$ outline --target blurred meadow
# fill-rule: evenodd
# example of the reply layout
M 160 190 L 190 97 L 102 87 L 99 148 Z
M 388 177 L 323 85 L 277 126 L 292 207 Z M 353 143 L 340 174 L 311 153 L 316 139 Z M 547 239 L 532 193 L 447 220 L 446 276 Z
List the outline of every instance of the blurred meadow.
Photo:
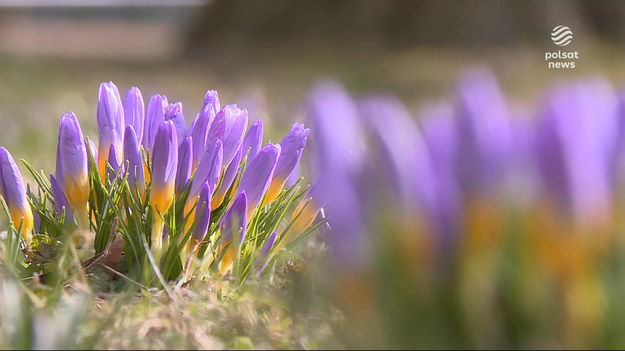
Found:
M 601 78 L 618 91 L 625 87 L 625 4 L 615 1 L 455 1 L 456 7 L 434 1 L 326 1 L 306 2 L 274 1 L 190 0 L 172 4 L 165 1 L 0 1 L 0 144 L 12 153 L 26 182 L 37 184 L 19 158 L 48 173 L 55 169 L 59 120 L 63 114 L 73 110 L 86 136 L 97 136 L 98 85 L 102 82 L 115 82 L 122 95 L 132 86 L 140 87 L 146 104 L 153 94 L 165 94 L 170 102 L 182 101 L 186 126 L 203 107 L 205 91 L 216 89 L 222 105 L 235 104 L 248 110 L 250 123 L 257 118 L 264 122 L 265 142 L 280 142 L 294 121 L 307 124 L 311 140 L 303 153 L 301 171 L 308 184 L 343 170 L 339 163 L 321 163 L 325 146 L 352 147 L 351 141 L 364 139 L 367 160 L 344 172 L 363 212 L 357 215 L 336 210 L 350 203 L 340 181 L 321 183 L 326 198 L 342 197 L 325 205 L 330 225 L 321 225 L 304 243 L 283 250 L 261 278 L 240 283 L 231 277 L 212 275 L 180 285 L 148 287 L 102 268 L 85 272 L 69 257 L 60 266 L 68 272 L 53 287 L 36 275 L 15 279 L 7 269 L 0 273 L 0 348 L 234 348 L 238 349 L 345 348 L 624 347 L 625 312 L 618 302 L 625 293 L 621 204 L 615 204 L 610 230 L 616 237 L 604 252 L 575 235 L 584 230 L 557 221 L 553 224 L 536 213 L 543 208 L 517 204 L 541 191 L 512 185 L 513 199 L 480 203 L 481 198 L 468 204 L 458 245 L 438 257 L 437 238 L 429 241 L 422 234 L 431 230 L 422 213 L 403 215 L 415 209 L 392 198 L 387 209 L 383 204 L 399 181 L 380 181 L 384 163 L 374 156 L 375 127 L 359 136 L 348 123 L 337 122 L 335 135 L 324 122 L 351 114 L 350 99 L 394 95 L 407 108 L 411 122 L 423 129 L 424 106 L 456 102 L 482 86 L 462 88 L 461 77 L 469 70 L 491 72 L 501 88 L 512 121 L 538 121 L 554 83 Z M 559 50 L 580 52 L 575 69 L 548 69 L 545 53 Z M 358 261 L 358 240 L 348 236 L 362 227 L 378 245 L 365 265 Z M 549 36 L 554 25 L 570 25 L 575 36 L 570 46 L 556 47 Z M 535 244 L 532 234 L 570 232 L 573 239 L 557 237 L 554 242 Z M 331 88 L 315 90 L 320 82 L 339 82 L 346 90 Z M 386 109 L 370 111 L 358 104 L 358 114 L 385 116 Z M 333 246 L 353 251 L 337 259 Z M 397 132 L 397 149 L 411 142 Z M 489 112 L 490 94 L 484 93 L 483 110 Z M 1 231 L 8 227 L 8 217 L 1 211 Z M 314 97 L 321 96 L 336 104 L 326 107 Z M 491 225 L 505 234 L 493 240 Z M 567 264 L 587 266 L 568 272 Z M 333 224 L 332 212 L 345 220 Z M 516 150 L 507 156 L 513 158 L 524 152 Z M 531 131 L 528 144 L 538 139 Z M 601 225 L 587 231 L 602 232 Z M 4 248 L 2 265 L 8 264 Z M 355 242 L 339 242 L 346 236 Z

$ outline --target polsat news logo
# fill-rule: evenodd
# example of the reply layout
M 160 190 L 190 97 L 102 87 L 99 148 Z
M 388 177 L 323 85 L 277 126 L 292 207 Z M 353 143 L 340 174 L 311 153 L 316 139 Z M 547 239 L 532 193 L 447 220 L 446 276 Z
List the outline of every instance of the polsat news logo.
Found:
M 545 59 L 548 63 L 548 68 L 561 69 L 570 69 L 575 68 L 576 62 L 575 60 L 579 59 L 579 55 L 578 51 L 565 51 L 557 50 L 559 51 L 545 52 Z M 555 45 L 561 46 L 563 47 L 569 45 L 573 39 L 573 33 L 571 29 L 564 25 L 559 25 L 554 27 L 551 33 L 551 39 Z

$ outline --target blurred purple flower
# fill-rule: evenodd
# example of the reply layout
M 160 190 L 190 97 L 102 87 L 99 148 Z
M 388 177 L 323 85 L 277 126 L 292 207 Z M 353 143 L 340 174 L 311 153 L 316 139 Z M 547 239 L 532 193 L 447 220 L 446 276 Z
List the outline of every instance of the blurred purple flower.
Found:
M 241 192 L 235 199 L 231 206 L 221 219 L 220 224 L 220 247 L 223 252 L 220 264 L 220 272 L 222 275 L 226 273 L 230 265 L 237 255 L 241 245 L 246 235 L 248 204 L 248 200 L 245 192 Z
M 277 232 L 275 230 L 266 240 L 262 247 L 254 264 L 255 267 L 258 267 L 257 276 L 261 275 L 265 268 L 269 258 L 268 253 L 273 247 L 277 236 Z

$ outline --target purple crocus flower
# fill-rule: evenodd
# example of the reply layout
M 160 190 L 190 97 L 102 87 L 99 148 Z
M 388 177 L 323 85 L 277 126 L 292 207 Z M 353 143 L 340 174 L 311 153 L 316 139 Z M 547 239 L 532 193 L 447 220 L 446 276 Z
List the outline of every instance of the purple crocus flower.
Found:
M 51 189 L 53 197 L 55 203 L 55 207 L 59 216 L 63 215 L 63 209 L 65 209 L 65 223 L 74 223 L 74 218 L 71 211 L 68 201 L 55 177 L 51 173 L 49 177 L 50 179 Z
M 169 209 L 173 201 L 175 180 L 178 161 L 178 147 L 177 134 L 173 122 L 169 121 L 163 121 L 159 127 L 155 138 L 152 157 L 152 169 L 150 199 L 153 208 L 157 211 L 163 214 Z
M 210 220 L 211 209 L 210 192 L 211 194 L 210 188 L 208 182 L 205 182 L 201 189 L 198 202 L 197 201 L 195 216 L 195 226 L 193 229 L 192 235 L 194 240 L 193 244 L 194 244 L 203 240 L 209 228 Z
M 257 155 L 260 150 L 262 145 L 264 128 L 263 127 L 263 122 L 258 119 L 252 124 L 243 142 L 242 147 L 243 153 L 247 153 L 248 157 L 248 161 L 253 159 Z
M 145 109 L 143 97 L 141 91 L 136 87 L 131 87 L 128 91 L 124 99 L 123 104 L 124 112 L 125 126 L 132 126 L 136 135 L 136 139 L 140 141 L 143 135 L 144 121 Z
M 255 262 L 254 266 L 258 267 L 257 276 L 261 275 L 265 268 L 269 258 L 268 253 L 273 247 L 277 236 L 277 232 L 275 230 L 267 239 L 263 245 Z
M 204 104 L 200 112 L 196 116 L 189 131 L 192 136 L 194 141 L 193 146 L 193 171 L 197 168 L 201 157 L 206 149 L 208 132 L 216 115 L 220 109 L 220 105 L 217 92 L 213 90 L 208 90 L 205 96 Z
M 612 190 L 610 162 L 616 139 L 616 102 L 610 89 L 604 85 L 591 82 L 577 83 L 554 87 L 547 97 L 537 129 L 535 141 L 535 152 L 538 169 L 544 184 L 545 191 L 559 207 L 575 218 L 582 220 L 604 215 L 611 212 Z
M 21 235 L 28 247 L 32 240 L 32 234 L 34 223 L 33 213 L 27 200 L 26 189 L 22 176 L 12 156 L 4 147 L 0 147 L 0 192 L 8 207 L 11 219 L 16 228 L 22 228 Z
M 101 83 L 99 90 L 98 101 L 97 118 L 99 137 L 98 158 L 98 166 L 101 178 L 104 181 L 106 173 L 106 163 L 109 157 L 109 151 L 112 144 L 117 152 L 121 153 L 123 147 L 122 143 L 123 131 L 125 127 L 123 106 L 117 86 L 111 82 L 107 83 Z M 71 196 L 67 195 L 72 203 Z M 119 153 L 118 159 L 122 158 Z
M 470 196 L 474 193 L 482 193 L 493 190 L 500 186 L 504 176 L 505 162 L 509 154 L 511 145 L 510 115 L 503 95 L 494 76 L 486 70 L 473 70 L 467 72 L 460 78 L 457 89 L 457 99 L 455 109 L 457 120 L 458 153 L 456 155 L 456 169 L 459 180 L 465 194 Z
M 176 171 L 175 193 L 178 197 L 185 189 L 191 176 L 192 169 L 193 155 L 193 140 L 192 136 L 187 136 L 179 147 L 177 173 Z
M 202 157 L 197 169 L 194 175 L 189 195 L 189 199 L 194 199 L 199 193 L 202 186 L 207 181 L 212 192 L 217 185 L 222 165 L 223 155 L 223 150 L 221 141 L 217 140 L 213 145 L 208 147 L 208 148 Z M 188 203 L 188 205 L 194 205 L 189 203 Z
M 232 108 L 233 117 L 232 124 L 228 129 L 223 140 L 223 148 L 224 152 L 223 157 L 223 165 L 225 166 L 229 165 L 240 148 L 247 128 L 248 120 L 248 113 L 246 109 L 238 109 L 235 104 Z
M 312 138 L 312 160 L 311 167 L 316 174 L 317 182 L 314 190 L 319 203 L 324 203 L 328 222 L 333 231 L 331 248 L 332 256 L 346 268 L 357 268 L 366 264 L 372 250 L 372 245 L 367 235 L 363 211 L 357 187 L 356 176 L 361 173 L 363 163 L 366 158 L 364 136 L 356 105 L 348 93 L 340 84 L 333 82 L 320 82 L 313 87 L 308 102 L 308 123 L 313 131 Z
M 232 185 L 237 175 L 240 164 L 242 160 L 243 152 L 243 148 L 240 148 L 232 161 L 231 161 L 223 175 L 221 182 L 220 188 L 215 194 L 212 200 L 212 208 L 218 208 L 222 204 L 225 198 L 226 194 Z
M 87 209 L 87 202 L 89 198 L 90 190 L 89 179 L 88 156 L 84 138 L 78 120 L 72 111 L 61 116 L 59 127 L 59 133 L 57 153 L 57 179 L 59 181 L 73 214 L 79 221 L 79 226 L 84 229 L 88 228 L 89 224 Z M 112 143 L 110 147 L 115 146 Z
M 140 147 L 137 135 L 135 133 L 133 126 L 130 125 L 126 127 L 124 138 L 124 156 L 127 163 L 129 175 L 128 176 L 128 181 L 131 189 L 135 189 L 137 187 L 141 196 L 145 195 L 145 179 L 143 163 L 143 158 L 141 154 Z
M 266 200 L 267 204 L 271 202 L 279 195 L 283 188 L 287 179 L 299 163 L 310 129 L 304 127 L 304 125 L 296 122 L 292 125 L 291 130 L 283 140 L 280 145 L 281 147 L 281 151 L 267 195 Z
M 151 151 L 154 144 L 156 135 L 160 125 L 164 119 L 166 109 L 168 105 L 167 96 L 157 94 L 150 98 L 146 111 L 143 131 L 142 144 L 146 151 Z
M 187 129 L 185 119 L 183 113 L 183 108 L 181 102 L 176 102 L 168 105 L 165 111 L 164 119 L 172 121 L 174 124 L 177 132 L 177 136 L 179 143 L 182 143 L 187 133 Z
M 220 225 L 220 249 L 224 250 L 220 264 L 220 274 L 225 274 L 238 253 L 241 245 L 246 235 L 247 218 L 248 208 L 248 200 L 245 192 L 241 192 L 235 199 L 230 207 L 221 220 Z
M 251 217 L 255 209 L 260 203 L 268 188 L 281 152 L 281 148 L 279 144 L 272 144 L 270 143 L 263 147 L 256 157 L 249 163 L 241 179 L 238 192 L 241 193 L 246 192 L 248 203 L 248 217 Z

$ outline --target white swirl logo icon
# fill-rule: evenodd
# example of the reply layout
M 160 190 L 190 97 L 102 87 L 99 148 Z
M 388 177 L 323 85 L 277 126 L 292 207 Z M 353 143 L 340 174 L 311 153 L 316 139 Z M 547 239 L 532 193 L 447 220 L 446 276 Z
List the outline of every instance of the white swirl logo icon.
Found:
M 568 45 L 572 41 L 573 37 L 573 33 L 569 27 L 563 25 L 559 25 L 554 28 L 551 33 L 551 38 L 556 45 L 563 46 Z

